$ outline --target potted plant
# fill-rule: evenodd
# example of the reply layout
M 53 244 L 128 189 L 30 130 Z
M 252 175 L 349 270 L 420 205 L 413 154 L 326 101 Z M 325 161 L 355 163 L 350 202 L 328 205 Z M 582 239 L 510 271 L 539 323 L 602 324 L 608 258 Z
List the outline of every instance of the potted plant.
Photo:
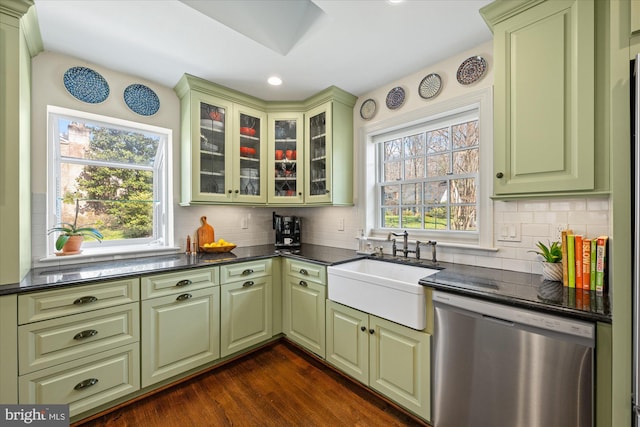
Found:
M 48 234 L 55 232 L 59 232 L 61 233 L 56 240 L 55 247 L 58 251 L 62 250 L 63 253 L 68 254 L 79 253 L 84 237 L 90 237 L 100 242 L 104 237 L 100 231 L 95 228 L 87 226 L 78 227 L 77 222 L 79 210 L 79 200 L 75 199 L 75 215 L 73 223 L 60 223 L 54 227 L 48 230 Z
M 536 245 L 539 250 L 533 250 L 528 252 L 533 252 L 541 256 L 544 260 L 542 263 L 542 275 L 545 280 L 556 281 L 562 281 L 563 276 L 562 265 L 562 254 L 561 243 L 557 241 L 549 243 L 549 246 L 539 241 Z

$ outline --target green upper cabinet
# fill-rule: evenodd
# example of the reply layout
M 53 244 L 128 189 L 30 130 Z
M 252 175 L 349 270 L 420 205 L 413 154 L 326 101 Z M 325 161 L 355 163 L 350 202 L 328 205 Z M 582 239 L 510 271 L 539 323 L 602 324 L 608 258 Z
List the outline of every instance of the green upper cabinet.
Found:
M 303 136 L 304 132 L 304 114 L 300 112 L 276 112 L 268 114 L 268 139 L 269 143 L 268 166 L 268 174 L 272 174 L 273 178 L 272 183 L 268 190 L 268 203 L 273 204 L 291 205 L 304 203 L 304 172 L 305 156 Z
M 229 91 L 197 78 L 185 75 L 177 85 L 176 90 L 181 100 L 181 157 L 182 193 L 181 204 L 236 203 L 265 203 L 267 199 L 266 192 L 266 157 L 267 147 L 266 114 L 263 105 L 248 98 L 242 104 Z
M 355 103 L 355 97 L 336 88 L 331 88 L 321 93 L 319 99 L 325 98 L 324 102 L 314 106 L 305 113 L 305 152 L 306 156 L 305 171 L 305 204 L 314 204 L 349 205 L 353 203 L 353 107 Z
M 497 0 L 479 11 L 494 33 L 494 196 L 501 197 L 580 193 L 597 191 L 602 185 L 597 176 L 603 170 L 596 145 L 595 102 L 596 98 L 595 65 L 595 33 L 594 0 Z
M 190 75 L 186 74 L 174 88 L 181 101 L 181 205 L 197 204 L 304 205 L 321 204 L 352 205 L 353 175 L 353 109 L 356 97 L 333 86 L 301 102 L 267 102 Z

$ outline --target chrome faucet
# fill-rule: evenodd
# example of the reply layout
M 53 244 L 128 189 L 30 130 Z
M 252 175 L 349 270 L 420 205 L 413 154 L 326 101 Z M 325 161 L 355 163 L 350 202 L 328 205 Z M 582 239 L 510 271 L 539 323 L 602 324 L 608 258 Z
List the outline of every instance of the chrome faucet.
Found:
M 403 238 L 403 247 L 402 252 L 406 258 L 409 252 L 408 247 L 408 233 L 406 230 L 402 233 L 390 232 L 388 235 L 387 240 L 391 240 L 392 242 L 392 252 L 393 256 L 396 256 L 397 252 L 396 240 L 394 237 L 392 240 L 391 236 L 402 236 Z
M 422 245 L 431 246 L 432 250 L 432 262 L 435 263 L 437 262 L 436 250 L 436 246 L 437 242 L 429 240 L 428 242 L 424 242 L 416 241 L 416 249 L 415 251 L 417 260 L 418 259 L 420 259 L 420 246 Z

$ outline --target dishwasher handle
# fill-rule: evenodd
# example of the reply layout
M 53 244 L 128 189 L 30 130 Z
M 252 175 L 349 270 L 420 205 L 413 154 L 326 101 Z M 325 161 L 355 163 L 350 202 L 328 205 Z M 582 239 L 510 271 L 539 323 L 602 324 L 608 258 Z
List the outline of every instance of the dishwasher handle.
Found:
M 515 325 L 515 323 L 511 321 L 492 316 L 486 315 L 482 315 L 483 319 L 505 326 L 512 327 L 516 326 Z

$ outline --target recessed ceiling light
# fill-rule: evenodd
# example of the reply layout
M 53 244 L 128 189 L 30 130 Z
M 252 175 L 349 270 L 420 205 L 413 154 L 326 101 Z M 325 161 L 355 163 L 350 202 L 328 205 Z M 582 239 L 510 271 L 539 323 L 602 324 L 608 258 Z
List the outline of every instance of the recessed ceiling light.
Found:
M 387 3 L 394 4 L 398 4 L 403 2 L 405 0 L 386 0 L 389 2 Z
M 282 79 L 276 76 L 272 76 L 268 78 L 268 83 L 275 86 L 278 86 L 282 84 Z

